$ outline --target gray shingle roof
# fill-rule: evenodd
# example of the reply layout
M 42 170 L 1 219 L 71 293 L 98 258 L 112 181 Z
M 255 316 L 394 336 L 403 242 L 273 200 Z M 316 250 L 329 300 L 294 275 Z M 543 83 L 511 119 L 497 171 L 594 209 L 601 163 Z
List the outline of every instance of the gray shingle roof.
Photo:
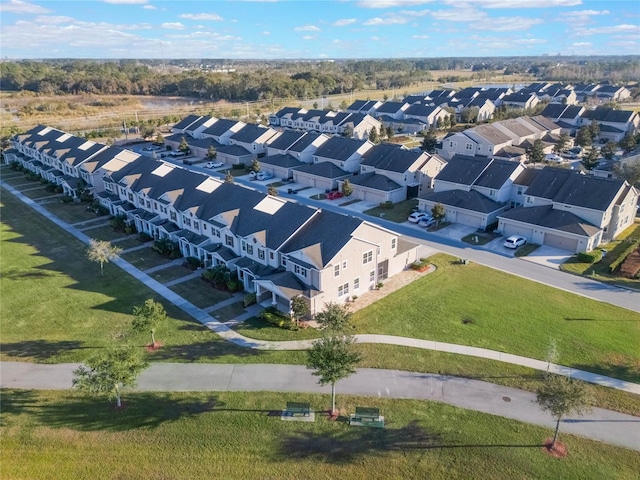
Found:
M 261 137 L 270 133 L 272 137 L 276 132 L 276 131 L 270 128 L 261 125 L 255 124 L 247 124 L 229 138 L 233 139 L 232 140 L 244 143 L 251 143 L 257 141 Z
M 174 129 L 183 130 L 196 121 L 201 117 L 197 115 L 189 115 L 177 123 L 173 126 Z
M 308 133 L 303 132 L 287 130 L 283 132 L 274 140 L 269 143 L 268 147 L 271 148 L 286 151 Z
M 260 159 L 260 164 L 279 166 L 277 167 L 295 168 L 300 167 L 306 164 L 298 160 L 292 156 L 288 154 L 276 154 L 278 155 L 267 156 Z
M 520 165 L 519 162 L 493 159 L 488 166 L 476 181 L 474 185 L 487 188 L 498 189 L 503 186 L 507 180 Z
M 557 230 L 582 236 L 594 236 L 600 229 L 570 212 L 563 210 L 556 210 L 550 205 L 534 207 L 520 207 L 509 210 L 499 215 L 499 218 L 509 219 L 529 224 Z
M 357 175 L 349 179 L 352 184 L 387 192 L 397 190 L 403 187 L 394 181 L 383 175 L 377 174 L 373 172 Z
M 298 171 L 325 178 L 336 179 L 352 175 L 351 173 L 341 169 L 334 164 L 330 162 L 318 162 L 320 163 L 309 164 L 305 164 L 296 169 Z
M 234 120 L 224 119 L 218 119 L 215 123 L 204 130 L 203 134 L 214 136 L 220 136 L 224 134 L 228 131 L 235 125 L 239 122 Z
M 371 166 L 377 169 L 402 173 L 408 170 L 411 165 L 423 155 L 422 152 L 415 152 L 390 144 L 380 144 L 373 147 L 363 155 L 361 165 Z
M 436 180 L 443 181 L 465 185 L 472 185 L 491 162 L 491 159 L 484 157 L 474 157 L 459 155 L 454 155 L 452 158 L 437 176 Z
M 367 142 L 350 138 L 338 137 L 331 137 L 331 138 L 321 145 L 318 148 L 314 154 L 315 156 L 327 158 L 339 161 L 343 161 L 348 159 L 360 148 Z
M 289 151 L 296 153 L 300 153 L 304 150 L 322 135 L 315 133 L 311 132 L 304 136 L 292 146 L 290 147 Z M 329 138 L 326 135 L 325 138 Z
M 455 190 L 451 190 L 429 194 L 423 197 L 425 200 L 443 204 L 443 205 L 481 213 L 491 213 L 504 208 L 504 204 L 491 200 L 474 190 L 469 191 Z

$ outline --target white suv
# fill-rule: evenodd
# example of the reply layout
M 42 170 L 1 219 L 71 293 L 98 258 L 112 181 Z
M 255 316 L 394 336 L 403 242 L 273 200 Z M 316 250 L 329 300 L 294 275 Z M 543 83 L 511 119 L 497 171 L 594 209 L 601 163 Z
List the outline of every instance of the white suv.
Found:
M 526 244 L 526 240 L 525 238 L 520 236 L 515 235 L 507 238 L 503 243 L 504 247 L 508 248 L 515 249 L 520 246 Z

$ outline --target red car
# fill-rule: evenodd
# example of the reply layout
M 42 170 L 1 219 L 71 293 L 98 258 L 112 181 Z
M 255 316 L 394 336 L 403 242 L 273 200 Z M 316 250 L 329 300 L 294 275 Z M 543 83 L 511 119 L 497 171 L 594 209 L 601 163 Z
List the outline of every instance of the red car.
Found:
M 333 200 L 338 199 L 344 196 L 342 192 L 338 191 L 330 191 L 330 192 L 326 194 L 327 199 L 329 200 Z

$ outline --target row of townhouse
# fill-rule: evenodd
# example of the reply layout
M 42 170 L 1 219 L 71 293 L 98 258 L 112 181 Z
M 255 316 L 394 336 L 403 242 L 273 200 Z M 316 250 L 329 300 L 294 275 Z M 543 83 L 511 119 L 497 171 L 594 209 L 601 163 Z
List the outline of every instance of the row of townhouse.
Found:
M 418 258 L 418 246 L 403 239 L 400 235 L 357 218 L 303 205 L 267 195 L 159 160 L 105 145 L 76 166 L 80 176 L 86 180 L 100 203 L 114 215 L 125 215 L 139 230 L 157 239 L 168 239 L 177 244 L 183 255 L 199 258 L 206 266 L 223 265 L 236 272 L 246 291 L 255 292 L 260 303 L 273 305 L 289 313 L 292 299 L 301 294 L 308 302 L 311 316 L 323 309 L 327 302 L 347 302 L 352 296 L 363 293 L 401 271 Z M 16 161 L 28 167 L 46 158 L 62 140 L 59 131 L 40 126 L 12 138 L 12 147 L 5 157 L 8 162 Z
M 434 180 L 434 192 L 419 198 L 419 208 L 427 212 L 438 202 L 445 207 L 447 221 L 464 224 L 481 229 L 497 225 L 494 229 L 506 235 L 521 235 L 530 242 L 554 247 L 573 252 L 590 251 L 603 242 L 609 241 L 633 224 L 639 191 L 623 180 L 597 177 L 566 169 L 547 167 L 540 169 L 529 168 L 518 162 L 472 156 L 454 156 Z
M 525 116 L 481 125 L 446 136 L 437 152 L 445 158 L 449 159 L 456 155 L 478 156 L 523 161 L 526 157 L 526 151 L 535 140 L 542 140 L 545 152 L 549 154 L 562 131 L 561 127 L 544 116 L 539 115 L 532 117 Z
M 228 166 L 239 163 L 247 165 L 254 159 L 259 160 L 261 170 L 281 179 L 289 180 L 301 185 L 328 191 L 340 188 L 347 178 L 354 187 L 354 198 L 377 203 L 391 202 L 395 203 L 421 194 L 431 187 L 433 179 L 442 168 L 445 162 L 441 157 L 392 145 L 374 145 L 371 141 L 302 131 L 277 131 L 264 126 L 207 117 L 190 116 L 173 126 L 173 135 L 166 140 L 174 147 L 184 138 L 192 150 L 203 156 L 212 144 L 217 151 L 217 160 Z M 234 149 L 234 155 L 230 155 L 230 149 Z M 194 124 L 200 125 L 193 129 Z
M 632 110 L 620 110 L 604 107 L 600 107 L 593 109 L 587 109 L 581 106 L 569 106 L 558 104 L 550 104 L 540 113 L 555 122 L 562 127 L 564 131 L 570 134 L 574 134 L 581 127 L 590 124 L 594 122 L 598 123 L 600 132 L 596 140 L 602 139 L 611 140 L 615 142 L 622 140 L 625 136 L 634 134 L 640 127 L 640 115 L 636 112 Z
M 303 108 L 290 107 L 286 107 L 269 116 L 269 125 L 275 127 L 321 133 L 332 135 L 343 135 L 347 129 L 351 130 L 351 137 L 358 139 L 367 139 L 372 129 L 380 130 L 380 122 L 370 115 L 353 112 L 338 112 L 317 109 L 307 110 Z

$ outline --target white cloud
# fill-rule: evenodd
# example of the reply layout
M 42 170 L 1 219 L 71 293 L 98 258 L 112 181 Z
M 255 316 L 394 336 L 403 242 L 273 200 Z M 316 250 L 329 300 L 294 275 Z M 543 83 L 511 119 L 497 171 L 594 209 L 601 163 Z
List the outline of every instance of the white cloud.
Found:
M 185 27 L 182 23 L 178 22 L 167 22 L 161 24 L 161 27 L 165 29 L 177 30 L 181 30 L 185 28 Z
M 158 8 L 152 5 L 147 4 L 142 7 L 144 9 L 151 10 L 155 10 Z
M 415 17 L 424 16 L 430 13 L 430 10 L 423 10 L 418 11 L 412 10 L 404 10 L 400 11 L 400 14 L 408 16 Z
M 592 42 L 576 42 L 571 46 L 578 47 L 590 47 L 593 45 Z
M 272 33 L 268 31 L 263 31 L 262 34 L 265 35 L 269 35 Z
M 365 8 L 385 8 L 402 7 L 422 5 L 423 4 L 430 3 L 434 0 L 362 0 L 358 2 L 358 6 Z
M 368 26 L 375 25 L 382 25 L 405 24 L 410 20 L 408 18 L 396 15 L 390 15 L 384 18 L 377 17 L 366 20 L 363 24 Z
M 70 17 L 64 16 L 38 16 L 35 20 L 36 23 L 41 24 L 51 24 L 70 23 L 74 21 L 74 19 Z
M 373 41 L 379 41 L 380 39 L 381 38 L 377 36 L 373 36 L 369 38 Z
M 523 45 L 527 45 L 542 44 L 547 43 L 547 40 L 543 39 L 530 38 L 528 39 L 517 39 L 513 41 L 513 43 Z
M 147 0 L 102 0 L 106 3 L 115 4 L 145 4 L 149 1 Z
M 464 3 L 477 5 L 484 8 L 494 9 L 521 8 L 541 8 L 566 7 L 581 5 L 583 0 L 464 0 Z M 459 0 L 445 0 L 444 3 L 451 5 L 457 5 L 463 2 Z
M 571 17 L 572 16 L 576 17 L 577 16 L 582 17 L 586 16 L 607 15 L 611 13 L 607 10 L 598 11 L 596 10 L 584 10 L 580 11 L 574 11 L 563 14 L 563 16 L 567 16 Z
M 429 38 L 428 35 L 412 35 L 411 38 L 416 39 L 427 39 Z
M 354 18 L 350 19 L 342 19 L 338 20 L 331 25 L 338 27 L 346 26 L 351 24 L 356 23 L 357 20 Z
M 204 20 L 213 21 L 223 21 L 222 17 L 214 13 L 201 13 L 197 14 L 182 14 L 178 17 L 191 20 L 196 20 L 200 21 Z
M 499 17 L 497 18 L 487 18 L 481 21 L 471 23 L 469 27 L 475 30 L 491 31 L 495 32 L 518 31 L 525 31 L 534 25 L 543 23 L 543 20 L 539 19 L 523 17 Z
M 320 28 L 317 27 L 312 25 L 306 25 L 302 26 L 296 27 L 295 26 L 294 31 L 320 31 Z
M 636 34 L 640 32 L 640 25 L 622 24 L 621 25 L 587 28 L 589 29 L 582 29 L 576 32 L 579 35 L 586 36 L 590 35 L 603 34 Z
M 52 12 L 47 9 L 37 5 L 32 4 L 19 0 L 11 0 L 7 3 L 0 3 L 0 12 L 8 12 L 18 14 L 44 14 Z
M 302 36 L 302 39 L 305 40 L 311 40 L 315 39 L 315 36 L 309 35 L 306 35 Z
M 462 22 L 473 22 L 486 19 L 489 16 L 484 12 L 471 8 L 455 8 L 457 9 L 439 10 L 431 12 L 433 17 L 438 20 Z

